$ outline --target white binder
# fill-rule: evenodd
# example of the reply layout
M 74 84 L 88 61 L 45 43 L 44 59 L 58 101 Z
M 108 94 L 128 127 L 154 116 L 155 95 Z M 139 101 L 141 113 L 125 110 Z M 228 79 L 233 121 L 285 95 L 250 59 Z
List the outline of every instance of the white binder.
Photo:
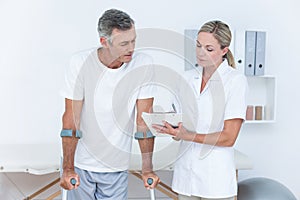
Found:
M 194 29 L 185 29 L 184 32 L 184 52 L 185 66 L 185 70 L 188 70 L 197 66 L 196 53 L 196 43 L 198 30 Z
M 238 70 L 240 71 L 238 72 L 244 73 L 245 59 L 245 31 L 243 30 L 235 30 L 234 33 L 234 49 L 233 47 L 234 53 L 234 57 L 237 71 Z
M 175 129 L 179 122 L 182 122 L 182 114 L 178 113 L 171 112 L 167 113 L 164 112 L 160 113 L 149 113 L 143 112 L 142 115 L 142 117 L 148 127 L 153 134 L 153 135 L 158 136 L 170 136 L 170 135 L 158 133 L 155 129 L 152 128 L 152 124 L 154 124 L 163 125 L 163 121 L 167 121 L 170 125 L 171 124 Z

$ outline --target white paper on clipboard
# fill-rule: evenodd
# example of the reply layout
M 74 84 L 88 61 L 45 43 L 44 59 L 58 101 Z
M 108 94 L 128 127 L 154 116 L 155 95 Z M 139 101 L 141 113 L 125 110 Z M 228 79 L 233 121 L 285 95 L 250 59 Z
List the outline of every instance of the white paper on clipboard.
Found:
M 154 136 L 171 136 L 167 134 L 163 134 L 156 132 L 156 130 L 152 128 L 152 124 L 156 124 L 163 125 L 163 121 L 166 121 L 173 126 L 178 126 L 178 122 L 182 122 L 182 114 L 180 113 L 169 112 L 165 113 L 166 112 L 158 113 L 149 113 L 143 112 L 142 115 L 142 117 L 148 127 Z

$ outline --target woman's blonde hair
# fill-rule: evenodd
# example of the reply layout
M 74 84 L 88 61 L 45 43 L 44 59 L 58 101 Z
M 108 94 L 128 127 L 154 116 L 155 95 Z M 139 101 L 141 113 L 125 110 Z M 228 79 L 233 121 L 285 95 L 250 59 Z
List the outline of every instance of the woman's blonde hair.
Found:
M 221 49 L 224 49 L 225 47 L 229 47 L 232 37 L 230 29 L 228 25 L 220 21 L 216 20 L 214 21 L 210 21 L 204 24 L 200 29 L 198 33 L 198 34 L 201 32 L 205 32 L 212 33 L 219 43 L 221 47 Z M 234 59 L 232 52 L 228 49 L 228 51 L 224 56 L 223 58 L 226 58 L 228 63 L 231 67 L 235 68 L 235 64 Z

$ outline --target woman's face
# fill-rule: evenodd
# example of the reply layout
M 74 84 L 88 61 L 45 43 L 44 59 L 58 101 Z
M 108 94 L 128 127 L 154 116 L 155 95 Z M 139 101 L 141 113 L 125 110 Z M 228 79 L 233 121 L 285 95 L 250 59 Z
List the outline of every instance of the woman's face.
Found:
M 223 49 L 221 49 L 221 47 L 219 43 L 212 33 L 202 32 L 201 31 L 198 35 L 197 40 L 196 54 L 197 58 L 197 62 L 200 66 L 205 67 L 212 67 L 216 68 L 217 67 L 221 64 L 223 60 L 222 57 L 227 53 L 228 49 L 228 46 Z

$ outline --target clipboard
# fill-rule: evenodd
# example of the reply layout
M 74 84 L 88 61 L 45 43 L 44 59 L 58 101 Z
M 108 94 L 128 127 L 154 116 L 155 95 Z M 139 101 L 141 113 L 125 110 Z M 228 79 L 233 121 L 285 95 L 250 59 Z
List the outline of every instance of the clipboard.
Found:
M 163 125 L 163 121 L 167 121 L 170 124 L 175 128 L 177 128 L 179 122 L 182 122 L 182 115 L 181 113 L 169 112 L 161 112 L 149 113 L 143 112 L 142 115 L 142 117 L 148 127 L 154 136 L 169 136 L 170 138 L 170 135 L 166 134 L 162 134 L 157 132 L 156 130 L 152 128 L 152 124 L 156 124 Z

